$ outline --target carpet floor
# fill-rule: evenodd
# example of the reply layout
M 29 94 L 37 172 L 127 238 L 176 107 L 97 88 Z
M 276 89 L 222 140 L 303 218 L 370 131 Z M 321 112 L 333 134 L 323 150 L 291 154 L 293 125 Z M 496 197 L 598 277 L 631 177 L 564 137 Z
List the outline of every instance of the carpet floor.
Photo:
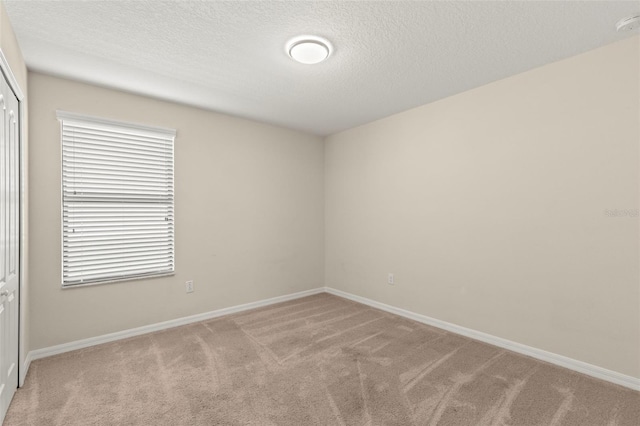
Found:
M 601 425 L 638 426 L 640 422 L 640 393 L 331 295 L 318 295 L 33 361 L 24 387 L 17 390 L 4 425 L 352 425 Z

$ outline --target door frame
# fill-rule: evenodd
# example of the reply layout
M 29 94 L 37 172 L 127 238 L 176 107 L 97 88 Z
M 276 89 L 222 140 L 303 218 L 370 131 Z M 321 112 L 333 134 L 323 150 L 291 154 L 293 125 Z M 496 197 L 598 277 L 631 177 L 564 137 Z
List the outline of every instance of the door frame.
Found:
M 19 247 L 18 252 L 19 259 L 18 278 L 19 282 L 18 289 L 18 364 L 18 387 L 23 386 L 29 364 L 28 354 L 24 325 L 26 323 L 25 292 L 26 262 L 27 258 L 25 250 L 27 246 L 26 241 L 27 220 L 26 215 L 25 201 L 27 200 L 26 193 L 26 178 L 25 174 L 27 169 L 26 159 L 24 153 L 25 128 L 24 119 L 25 115 L 24 94 L 1 48 L 0 49 L 0 71 L 4 76 L 8 82 L 9 86 L 16 96 L 19 105 L 18 109 L 19 131 L 18 153 L 19 157 L 18 161 L 19 173 L 19 190 L 18 195 L 19 203 L 19 236 L 18 243 Z M 25 360 L 23 365 L 21 360 Z

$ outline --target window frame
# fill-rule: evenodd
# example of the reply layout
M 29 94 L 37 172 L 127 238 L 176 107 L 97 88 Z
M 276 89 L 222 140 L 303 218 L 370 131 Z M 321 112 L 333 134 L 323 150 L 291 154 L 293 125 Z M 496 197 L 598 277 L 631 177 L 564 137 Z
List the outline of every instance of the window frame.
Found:
M 175 138 L 177 133 L 175 129 L 144 125 L 128 122 L 57 110 L 56 114 L 60 127 L 60 192 L 61 208 L 60 212 L 61 252 L 60 260 L 61 264 L 61 289 L 69 289 L 90 286 L 171 276 L 175 275 L 176 267 L 175 243 Z M 123 275 L 102 279 L 90 279 L 85 282 L 65 281 L 65 245 L 67 241 L 65 237 L 65 215 L 64 172 L 65 168 L 64 161 L 64 124 L 71 125 L 80 125 L 93 126 L 97 129 L 108 131 L 112 129 L 134 136 L 160 138 L 168 142 L 170 146 L 170 202 L 165 205 L 171 209 L 172 215 L 171 223 L 172 229 L 172 236 L 166 240 L 169 248 L 167 252 L 171 254 L 171 269 L 155 273 Z M 120 200 L 122 204 L 126 203 Z M 106 196 L 103 200 L 107 200 Z

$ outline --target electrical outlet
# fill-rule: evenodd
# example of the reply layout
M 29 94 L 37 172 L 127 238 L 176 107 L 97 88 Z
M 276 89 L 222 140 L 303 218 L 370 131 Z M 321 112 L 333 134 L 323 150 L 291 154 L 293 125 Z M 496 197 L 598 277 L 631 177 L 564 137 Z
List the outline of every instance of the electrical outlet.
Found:
M 191 280 L 187 281 L 186 282 L 186 293 L 190 293 L 194 292 L 194 282 Z
M 393 285 L 395 284 L 394 279 L 394 275 L 393 273 L 389 273 L 388 276 L 388 283 L 389 285 Z

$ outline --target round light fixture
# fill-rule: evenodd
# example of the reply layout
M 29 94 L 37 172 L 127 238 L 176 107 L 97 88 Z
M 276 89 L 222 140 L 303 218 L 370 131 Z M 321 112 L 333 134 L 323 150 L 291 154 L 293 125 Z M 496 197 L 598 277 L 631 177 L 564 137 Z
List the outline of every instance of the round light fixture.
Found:
M 637 29 L 640 25 L 640 13 L 639 15 L 635 15 L 624 18 L 620 20 L 616 23 L 616 28 L 618 32 L 625 31 L 629 31 Z
M 287 53 L 291 58 L 303 64 L 317 64 L 327 59 L 331 52 L 331 45 L 327 40 L 314 36 L 303 36 L 292 39 L 288 42 L 286 47 Z

